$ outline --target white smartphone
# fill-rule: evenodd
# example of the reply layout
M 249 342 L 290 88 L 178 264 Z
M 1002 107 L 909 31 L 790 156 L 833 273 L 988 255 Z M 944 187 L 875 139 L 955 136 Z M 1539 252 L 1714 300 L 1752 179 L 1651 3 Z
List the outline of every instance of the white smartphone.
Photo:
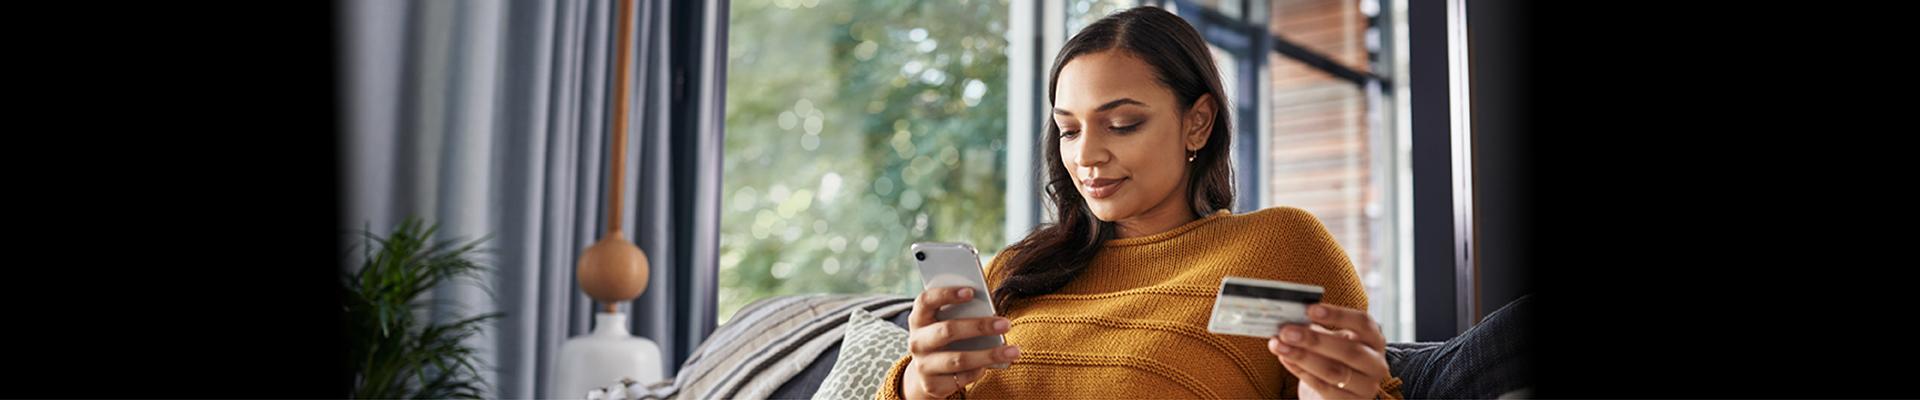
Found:
M 922 242 L 911 245 L 909 252 L 916 262 L 923 281 L 923 290 L 939 287 L 972 287 L 975 295 L 968 302 L 943 306 L 935 313 L 936 320 L 943 321 L 959 318 L 971 318 L 992 317 L 996 314 L 977 251 L 970 244 Z M 990 335 L 954 341 L 941 349 L 948 351 L 970 351 L 996 348 L 1004 344 L 1003 335 Z M 1006 368 L 1008 364 L 1001 363 L 990 366 L 994 368 Z

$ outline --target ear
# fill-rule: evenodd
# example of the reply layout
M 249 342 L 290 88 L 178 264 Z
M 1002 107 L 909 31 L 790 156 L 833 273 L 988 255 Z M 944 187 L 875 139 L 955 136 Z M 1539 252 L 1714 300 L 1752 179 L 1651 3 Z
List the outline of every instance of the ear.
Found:
M 1182 136 L 1182 142 L 1187 151 L 1196 151 L 1205 146 L 1211 134 L 1216 110 L 1213 94 L 1209 93 L 1203 95 L 1194 102 L 1184 117 L 1186 130 Z

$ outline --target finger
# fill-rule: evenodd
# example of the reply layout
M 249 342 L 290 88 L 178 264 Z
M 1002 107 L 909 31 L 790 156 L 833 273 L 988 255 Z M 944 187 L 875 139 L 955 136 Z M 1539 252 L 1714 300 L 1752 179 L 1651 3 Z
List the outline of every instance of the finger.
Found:
M 1010 362 L 1016 359 L 1020 353 L 1018 347 L 1010 345 L 991 349 L 968 351 L 946 351 L 934 353 L 921 358 L 925 363 L 920 366 L 922 373 L 930 375 L 959 373 L 977 369 L 981 369 L 995 363 Z
M 930 398 L 945 398 L 957 391 L 959 387 L 951 382 L 951 375 L 941 375 L 919 374 L 918 385 L 918 390 L 925 394 Z
M 970 287 L 957 286 L 955 287 L 944 287 L 928 288 L 922 291 L 916 298 L 912 313 L 909 317 L 909 328 L 912 329 L 938 322 L 935 313 L 941 306 L 961 303 L 972 300 L 973 291 Z
M 1305 387 L 1309 387 L 1316 392 L 1327 394 L 1337 393 L 1337 390 L 1332 383 L 1329 383 L 1317 377 L 1309 375 L 1296 375 L 1301 386 Z
M 984 375 L 985 369 L 967 371 L 951 374 L 930 375 L 924 382 L 931 381 L 938 381 L 938 383 L 928 383 L 922 385 L 941 387 L 940 391 L 927 390 L 929 397 L 938 398 L 945 398 L 964 389 L 969 384 L 977 380 Z
M 1365 310 L 1361 310 L 1322 303 L 1318 303 L 1308 306 L 1308 317 L 1313 322 L 1337 330 L 1350 330 L 1356 333 L 1360 341 L 1376 349 L 1384 349 L 1386 341 L 1379 326 Z
M 985 369 L 977 369 L 955 374 L 958 376 L 957 381 L 959 385 L 959 388 L 963 388 L 967 385 L 976 381 L 983 377 L 987 370 Z
M 1301 371 L 1299 366 L 1290 358 L 1282 356 L 1277 358 L 1286 370 L 1298 377 L 1306 372 Z M 1270 349 L 1273 349 L 1273 346 L 1278 346 L 1283 348 L 1287 345 L 1281 344 L 1275 339 L 1270 339 Z M 1287 350 L 1279 350 L 1275 352 L 1281 352 Z
M 1308 371 L 1303 370 L 1302 367 L 1288 359 L 1282 357 L 1282 364 L 1289 367 L 1289 371 L 1296 378 L 1301 389 L 1310 389 L 1318 393 L 1325 395 L 1336 393 L 1333 384 L 1329 383 Z
M 1316 330 L 1297 324 L 1287 324 L 1282 327 L 1279 337 L 1282 343 L 1290 346 L 1297 351 L 1282 356 L 1297 356 L 1301 353 L 1310 353 L 1350 367 L 1364 373 L 1384 375 L 1384 354 L 1353 338 L 1354 333 L 1349 331 L 1332 332 Z
M 1297 377 L 1303 377 L 1312 375 L 1316 372 L 1308 369 L 1300 363 L 1301 358 L 1298 353 L 1306 352 L 1298 348 L 1283 343 L 1277 336 L 1269 339 L 1269 350 L 1277 355 L 1279 360 L 1285 369 Z
M 1298 364 L 1299 360 L 1307 358 L 1295 352 L 1303 353 L 1308 351 L 1299 347 L 1287 344 L 1278 335 L 1269 338 L 1268 345 L 1268 349 L 1271 353 L 1275 354 L 1284 367 L 1297 375 L 1310 372 L 1305 370 Z
M 1289 361 L 1293 364 L 1296 377 L 1313 377 L 1327 382 L 1326 389 L 1331 390 L 1355 390 L 1356 385 L 1371 385 L 1377 376 L 1384 376 L 1369 373 L 1364 370 L 1347 365 L 1322 355 L 1306 351 L 1296 351 L 1283 356 L 1283 360 Z M 1345 382 L 1345 389 L 1337 386 L 1337 382 Z
M 1354 331 L 1344 329 L 1338 330 L 1333 330 L 1321 325 L 1314 324 L 1306 327 L 1315 332 L 1327 335 L 1336 336 L 1343 339 L 1357 343 L 1363 346 L 1368 346 L 1369 344 L 1360 341 L 1358 335 Z
M 927 354 L 935 352 L 953 342 L 983 336 L 1007 333 L 1010 328 L 1010 321 L 1001 317 L 984 317 L 980 318 L 970 318 L 936 322 L 922 327 L 918 330 L 910 333 L 910 352 L 917 354 Z
M 1314 378 L 1313 372 L 1307 370 L 1292 358 L 1285 354 L 1294 351 L 1305 351 L 1293 348 L 1283 343 L 1276 337 L 1269 339 L 1269 350 L 1281 355 L 1278 359 L 1285 370 L 1300 380 L 1303 385 Z M 1320 393 L 1332 393 L 1323 388 L 1315 387 L 1316 391 Z M 1332 384 L 1328 384 L 1327 387 L 1331 388 Z
M 1301 386 L 1311 386 L 1312 390 L 1322 394 L 1326 397 L 1335 398 L 1370 399 L 1375 397 L 1368 391 L 1377 391 L 1370 383 L 1366 385 L 1359 385 L 1353 382 L 1348 382 L 1345 388 L 1340 388 L 1334 383 L 1315 376 L 1299 376 Z
M 950 374 L 931 375 L 930 379 L 936 381 L 945 382 L 932 385 L 944 388 L 940 393 L 930 393 L 936 398 L 945 398 L 955 393 L 965 389 L 966 386 L 984 375 L 985 371 L 984 369 L 973 370 Z

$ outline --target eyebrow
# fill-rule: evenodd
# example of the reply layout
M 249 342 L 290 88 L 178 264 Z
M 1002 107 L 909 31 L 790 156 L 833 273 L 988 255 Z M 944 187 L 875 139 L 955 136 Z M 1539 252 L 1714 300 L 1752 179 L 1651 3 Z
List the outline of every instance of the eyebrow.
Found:
M 1111 101 L 1100 106 L 1093 111 L 1097 112 L 1106 111 L 1122 105 L 1126 105 L 1130 104 L 1145 107 L 1145 104 L 1130 98 L 1122 98 Z M 1071 112 L 1058 108 L 1053 108 L 1053 114 L 1059 115 L 1072 116 Z

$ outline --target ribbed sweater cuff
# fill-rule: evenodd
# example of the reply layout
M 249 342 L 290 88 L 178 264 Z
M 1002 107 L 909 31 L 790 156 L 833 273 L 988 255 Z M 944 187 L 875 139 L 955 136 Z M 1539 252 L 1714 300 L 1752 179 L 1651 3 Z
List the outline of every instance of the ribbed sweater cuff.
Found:
M 1401 392 L 1401 387 L 1403 383 L 1399 378 L 1389 376 L 1381 385 L 1381 392 L 1378 398 L 1397 400 L 1404 398 Z
M 880 390 L 876 394 L 876 399 L 881 400 L 905 400 L 903 394 L 903 384 L 904 370 L 911 361 L 913 356 L 909 355 L 904 356 L 891 367 Z

